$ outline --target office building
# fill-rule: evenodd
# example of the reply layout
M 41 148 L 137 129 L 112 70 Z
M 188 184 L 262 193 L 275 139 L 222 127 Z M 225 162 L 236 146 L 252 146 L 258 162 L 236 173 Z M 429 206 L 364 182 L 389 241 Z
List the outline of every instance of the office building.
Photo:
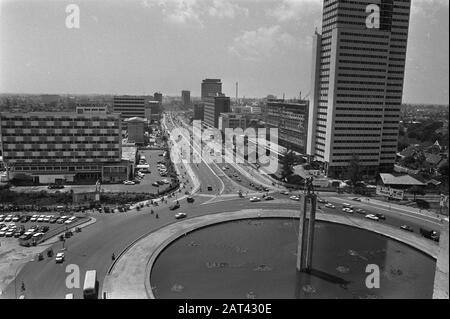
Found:
M 306 153 L 306 148 L 308 127 L 309 105 L 309 101 L 305 100 L 293 100 L 271 99 L 267 100 L 266 113 L 266 128 L 278 128 L 278 144 L 288 149 L 301 153 Z
M 150 97 L 144 96 L 130 96 L 127 95 L 123 96 L 114 96 L 113 101 L 113 113 L 120 113 L 122 121 L 128 118 L 136 117 L 147 118 L 151 108 L 150 103 Z
M 187 108 L 191 106 L 191 104 L 190 91 L 186 90 L 183 90 L 182 93 L 182 102 L 183 106 Z
M 134 143 L 137 145 L 141 145 L 145 144 L 145 129 L 147 121 L 143 118 L 135 117 L 131 118 L 129 118 L 125 120 L 125 122 L 127 130 L 127 139 L 129 143 Z
M 225 128 L 229 128 L 233 129 L 238 128 L 242 128 L 244 131 L 246 128 L 246 118 L 242 114 L 232 113 L 220 113 L 218 121 L 218 129 L 225 133 Z
M 195 120 L 199 120 L 203 121 L 204 119 L 204 103 L 202 102 L 198 102 L 200 103 L 195 103 L 193 109 L 194 107 L 194 112 L 193 119 Z
M 2 151 L 5 164 L 8 170 L 9 179 L 23 180 L 29 183 L 53 183 L 57 182 L 70 183 L 80 183 L 101 181 L 106 182 L 119 182 L 127 178 L 132 174 L 127 163 L 123 162 L 121 156 L 121 119 L 119 114 L 78 114 L 74 112 L 34 112 L 30 113 L 0 113 L 0 130 L 2 142 Z M 112 177 L 110 173 L 118 174 L 117 177 Z
M 364 177 L 373 178 L 379 172 L 388 172 L 393 169 L 397 148 L 400 114 L 402 99 L 410 10 L 410 0 L 324 0 L 322 32 L 314 35 L 311 105 L 311 112 L 308 136 L 308 153 L 315 159 L 324 163 L 327 175 L 331 177 L 344 178 L 348 175 L 348 164 L 357 159 Z M 370 29 L 365 21 L 370 13 L 366 13 L 367 5 L 377 4 L 380 9 L 380 25 Z
M 218 128 L 218 122 L 220 113 L 227 113 L 231 112 L 230 102 L 230 98 L 222 94 L 222 95 L 214 97 L 204 99 L 204 120 L 205 124 L 211 127 Z
M 206 98 L 211 98 L 216 96 L 222 94 L 222 83 L 220 79 L 205 79 L 202 81 L 201 88 L 201 99 L 203 100 Z

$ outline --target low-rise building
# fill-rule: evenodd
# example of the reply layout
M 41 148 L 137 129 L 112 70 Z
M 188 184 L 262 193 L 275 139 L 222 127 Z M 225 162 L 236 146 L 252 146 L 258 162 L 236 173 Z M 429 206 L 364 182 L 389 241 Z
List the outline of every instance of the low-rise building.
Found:
M 218 123 L 218 129 L 225 133 L 225 129 L 227 128 L 231 128 L 233 129 L 238 128 L 242 128 L 244 131 L 246 128 L 246 119 L 242 114 L 232 113 L 220 113 Z

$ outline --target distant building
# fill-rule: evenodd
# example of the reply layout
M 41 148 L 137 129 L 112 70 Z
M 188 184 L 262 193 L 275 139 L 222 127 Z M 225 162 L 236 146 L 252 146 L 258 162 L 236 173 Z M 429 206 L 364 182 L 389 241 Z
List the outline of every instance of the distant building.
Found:
M 153 96 L 153 99 L 156 101 L 160 102 L 160 104 L 162 104 L 163 98 L 163 97 L 162 93 L 158 92 L 155 92 Z
M 204 123 L 212 127 L 218 128 L 218 122 L 220 113 L 227 113 L 231 112 L 230 102 L 230 98 L 223 95 L 218 96 L 211 98 L 206 98 L 204 101 Z
M 136 117 L 132 117 L 134 118 L 129 118 L 125 120 L 125 123 L 127 128 L 128 142 L 130 143 L 134 143 L 138 145 L 143 145 L 145 142 L 145 132 L 146 120 L 142 118 Z
M 113 113 L 120 113 L 122 121 L 128 118 L 137 117 L 143 118 L 147 118 L 151 108 L 150 101 L 150 97 L 146 96 L 130 96 L 127 95 L 123 96 L 114 96 L 113 101 Z
M 288 101 L 280 99 L 275 99 L 273 100 L 267 100 L 266 113 L 266 124 L 267 128 L 278 128 L 278 144 L 286 148 L 303 154 L 306 152 L 307 132 L 309 109 L 309 101 L 305 100 L 298 100 Z
M 109 106 L 107 103 L 95 101 L 91 101 L 87 100 L 88 101 L 81 101 L 76 104 L 76 113 L 79 114 L 105 114 L 109 112 Z
M 183 90 L 182 93 L 182 102 L 184 107 L 190 107 L 191 105 L 190 91 L 186 90 Z
M 161 112 L 161 102 L 157 101 L 149 101 L 149 109 L 147 113 L 146 119 L 155 120 L 159 120 Z
M 246 119 L 242 114 L 232 113 L 220 113 L 218 123 L 218 129 L 222 131 L 223 132 L 225 132 L 225 128 L 231 128 L 233 129 L 238 128 L 242 128 L 244 131 L 246 128 Z
M 101 181 L 106 182 L 121 182 L 129 170 L 128 163 L 122 162 L 121 149 L 121 119 L 119 114 L 78 114 L 74 112 L 33 112 L 31 113 L 0 113 L 0 129 L 4 159 L 8 172 L 9 179 L 18 179 L 33 183 L 41 183 L 45 184 L 58 182 L 69 183 L 80 183 Z M 111 178 L 109 172 L 118 168 L 124 172 L 121 180 Z
M 202 81 L 201 88 L 201 99 L 203 100 L 206 98 L 211 98 L 216 96 L 222 93 L 222 83 L 220 79 L 205 79 Z
M 194 112 L 193 119 L 195 120 L 199 120 L 203 121 L 204 119 L 204 103 L 202 102 L 198 102 L 200 103 L 195 103 L 193 109 L 194 107 Z

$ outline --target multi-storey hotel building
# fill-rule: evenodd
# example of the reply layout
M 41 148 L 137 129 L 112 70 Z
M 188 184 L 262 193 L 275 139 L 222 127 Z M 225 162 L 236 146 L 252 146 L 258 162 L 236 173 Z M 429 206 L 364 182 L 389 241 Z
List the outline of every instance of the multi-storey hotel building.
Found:
M 27 179 L 34 183 L 75 182 L 89 182 L 99 180 L 106 182 L 116 182 L 127 178 L 130 172 L 127 163 L 122 163 L 121 148 L 121 120 L 119 114 L 81 114 L 65 112 L 37 112 L 35 113 L 0 113 L 0 127 L 3 157 L 8 170 L 10 179 L 19 178 Z
M 307 152 L 317 160 L 324 162 L 329 177 L 345 177 L 349 162 L 356 158 L 361 168 L 367 177 L 374 177 L 376 173 L 389 171 L 393 168 L 397 146 L 407 44 L 410 9 L 410 0 L 324 0 L 323 11 L 322 33 L 314 36 L 311 108 L 311 115 L 309 121 L 308 144 Z M 379 8 L 379 26 L 372 20 L 366 21 L 368 16 L 373 13 L 374 4 Z

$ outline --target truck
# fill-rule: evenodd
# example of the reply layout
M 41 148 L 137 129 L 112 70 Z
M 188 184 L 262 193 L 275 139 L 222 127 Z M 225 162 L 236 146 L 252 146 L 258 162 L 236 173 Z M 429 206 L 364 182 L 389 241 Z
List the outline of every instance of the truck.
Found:
M 430 239 L 434 241 L 439 242 L 439 235 L 436 231 L 432 230 L 428 230 L 421 228 L 420 229 L 420 234 L 424 237 Z

